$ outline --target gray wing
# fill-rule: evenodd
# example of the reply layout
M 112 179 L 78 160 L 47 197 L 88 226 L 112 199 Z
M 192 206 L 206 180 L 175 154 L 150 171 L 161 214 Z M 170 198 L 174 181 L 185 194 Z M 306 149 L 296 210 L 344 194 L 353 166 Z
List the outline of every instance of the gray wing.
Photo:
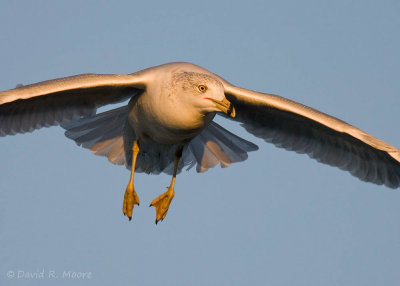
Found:
M 0 136 L 12 135 L 18 133 L 30 132 L 41 127 L 56 125 L 95 114 L 98 107 L 109 104 L 117 103 L 128 99 L 134 95 L 140 92 L 144 84 L 139 74 L 118 75 L 82 74 L 38 83 L 0 92 Z
M 303 105 L 279 96 L 260 93 L 236 87 L 224 82 L 226 96 L 236 109 L 236 118 L 247 131 L 278 147 L 306 154 L 320 162 L 348 171 L 353 175 L 364 181 L 395 188 L 400 187 L 400 150 L 340 120 Z

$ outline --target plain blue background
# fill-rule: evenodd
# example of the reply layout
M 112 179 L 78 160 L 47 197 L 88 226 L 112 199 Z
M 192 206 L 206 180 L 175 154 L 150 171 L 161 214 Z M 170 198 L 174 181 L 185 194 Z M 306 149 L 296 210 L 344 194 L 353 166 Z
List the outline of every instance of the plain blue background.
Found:
M 130 173 L 122 167 L 117 167 L 79 147 L 64 137 L 61 127 L 45 128 L 30 134 L 0 138 L 0 285 L 364 285 L 400 285 L 400 191 L 362 182 L 339 169 L 319 164 L 305 156 L 279 149 L 248 134 L 237 124 L 218 119 L 224 126 L 259 145 L 261 150 L 250 154 L 248 161 L 223 169 L 217 167 L 203 174 L 184 172 L 177 177 L 176 194 L 166 220 L 155 226 L 155 209 L 146 207 L 170 182 L 170 176 L 137 175 L 135 182 L 142 205 L 135 209 L 132 223 L 121 214 L 122 199 Z M 200 65 L 220 75 L 232 83 L 250 89 L 279 94 L 338 117 L 396 146 L 400 147 L 400 5 L 399 1 L 244 1 L 240 4 L 229 1 L 14 1 L 1 0 L 0 8 L 0 90 L 53 78 L 88 72 L 101 73 L 130 73 L 151 66 L 173 61 L 189 61 Z M 92 272 L 92 279 L 54 279 L 47 277 L 49 271 L 55 271 L 60 277 L 63 271 Z M 8 278 L 7 272 L 45 272 L 44 279 Z

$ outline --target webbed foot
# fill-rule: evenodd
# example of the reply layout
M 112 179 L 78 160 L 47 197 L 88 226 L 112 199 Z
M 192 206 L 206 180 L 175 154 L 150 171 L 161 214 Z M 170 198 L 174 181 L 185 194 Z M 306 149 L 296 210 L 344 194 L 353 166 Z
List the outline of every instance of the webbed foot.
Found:
M 154 199 L 150 205 L 150 207 L 153 206 L 156 208 L 156 218 L 155 222 L 156 224 L 160 221 L 161 221 L 165 218 L 169 208 L 171 202 L 174 196 L 174 184 L 171 184 L 167 191 L 156 198 Z
M 129 182 L 125 192 L 123 204 L 123 212 L 129 219 L 130 221 L 132 218 L 132 212 L 135 204 L 137 204 L 139 207 L 139 198 L 136 193 L 134 189 L 133 183 Z

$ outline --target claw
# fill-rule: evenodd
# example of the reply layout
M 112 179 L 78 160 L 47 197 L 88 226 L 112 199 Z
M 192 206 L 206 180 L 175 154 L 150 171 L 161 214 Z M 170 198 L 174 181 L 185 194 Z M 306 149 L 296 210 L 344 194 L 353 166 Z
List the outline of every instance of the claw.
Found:
M 131 222 L 133 209 L 135 205 L 139 205 L 139 199 L 134 189 L 132 181 L 131 183 L 130 181 L 126 189 L 125 196 L 124 194 L 123 211 L 124 215 L 126 215 L 129 219 Z
M 160 196 L 153 200 L 151 204 L 150 203 L 150 207 L 153 206 L 156 208 L 156 224 L 160 221 L 161 221 L 165 218 L 169 208 L 171 202 L 174 196 L 174 185 L 172 184 L 165 193 L 161 194 Z

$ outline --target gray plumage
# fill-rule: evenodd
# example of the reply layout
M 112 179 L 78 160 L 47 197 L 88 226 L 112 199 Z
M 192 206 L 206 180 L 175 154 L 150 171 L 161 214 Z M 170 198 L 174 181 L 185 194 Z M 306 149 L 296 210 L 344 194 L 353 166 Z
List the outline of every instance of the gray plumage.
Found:
M 275 95 L 260 93 L 233 86 L 218 76 L 200 67 L 187 63 L 173 63 L 147 69 L 139 72 L 127 75 L 80 75 L 23 86 L 10 90 L 0 92 L 0 136 L 12 135 L 18 133 L 30 132 L 38 128 L 61 124 L 66 130 L 65 135 L 80 145 L 91 150 L 94 154 L 106 156 L 110 162 L 131 168 L 132 142 L 139 137 L 144 138 L 136 165 L 136 171 L 157 174 L 161 172 L 173 173 L 174 153 L 178 145 L 184 144 L 183 155 L 178 167 L 178 171 L 185 167 L 190 168 L 195 166 L 199 173 L 220 164 L 223 168 L 232 163 L 246 160 L 248 152 L 258 150 L 257 146 L 231 133 L 212 121 L 215 112 L 207 109 L 207 113 L 200 123 L 195 120 L 191 104 L 186 102 L 182 103 L 180 99 L 191 100 L 178 92 L 190 94 L 198 84 L 206 82 L 209 87 L 209 93 L 218 96 L 226 97 L 236 110 L 236 117 L 231 119 L 239 122 L 249 132 L 278 147 L 306 154 L 320 162 L 346 170 L 361 180 L 394 188 L 400 187 L 400 150 L 340 120 L 303 105 Z M 128 105 L 97 114 L 98 107 L 131 100 Z M 193 104 L 193 109 L 207 108 Z M 137 123 L 148 122 L 143 125 Z

